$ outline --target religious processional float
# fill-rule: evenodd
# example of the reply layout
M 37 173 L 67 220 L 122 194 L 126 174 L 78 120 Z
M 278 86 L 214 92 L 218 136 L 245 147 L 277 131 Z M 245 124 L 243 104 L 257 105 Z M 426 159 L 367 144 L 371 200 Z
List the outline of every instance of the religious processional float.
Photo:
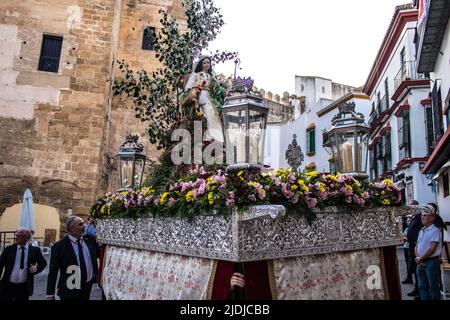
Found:
M 253 82 L 246 79 L 234 79 L 231 90 L 217 84 L 207 58 L 202 58 L 196 65 L 184 88 L 181 104 L 185 111 L 180 124 L 189 131 L 194 120 L 201 120 L 207 129 L 220 128 L 208 136 L 211 141 L 225 141 L 228 164 L 196 165 L 163 163 L 175 179 L 158 184 L 164 174 L 156 170 L 142 187 L 141 183 L 145 162 L 142 145 L 137 142 L 137 136 L 129 136 L 121 150 L 119 168 L 121 188 L 118 192 L 109 192 L 93 205 L 92 215 L 98 219 L 98 240 L 103 246 L 101 265 L 101 284 L 108 299 L 249 299 L 400 299 L 400 289 L 395 246 L 403 243 L 401 217 L 415 209 L 402 206 L 398 187 L 389 179 L 371 183 L 364 179 L 367 127 L 361 114 L 355 113 L 353 105 L 342 106 L 328 135 L 329 143 L 341 174 L 296 171 L 297 168 L 270 170 L 261 165 L 268 109 L 260 93 L 252 90 Z M 230 291 L 230 278 L 236 270 L 245 275 L 245 288 Z

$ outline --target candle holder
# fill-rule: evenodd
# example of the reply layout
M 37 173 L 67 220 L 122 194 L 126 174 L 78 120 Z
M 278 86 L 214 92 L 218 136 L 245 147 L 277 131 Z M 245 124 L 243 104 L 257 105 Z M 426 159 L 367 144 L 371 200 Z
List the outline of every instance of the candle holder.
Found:
M 266 125 L 268 112 L 268 108 L 264 102 L 261 93 L 253 90 L 253 80 L 250 78 L 238 78 L 233 80 L 233 84 L 232 88 L 227 94 L 224 105 L 221 109 L 221 115 L 223 123 L 227 159 L 228 167 L 228 171 L 259 169 L 262 167 L 262 163 L 264 151 L 264 142 Z
M 143 144 L 138 142 L 139 136 L 128 134 L 125 141 L 120 147 L 118 155 L 118 168 L 119 182 L 118 191 L 122 191 L 131 187 L 134 188 L 139 188 L 141 185 L 147 157 L 143 152 Z
M 336 171 L 340 173 L 353 176 L 358 179 L 363 180 L 368 177 L 366 172 L 367 158 L 367 134 L 370 128 L 364 121 L 364 115 L 360 113 L 355 112 L 355 103 L 349 103 L 339 106 L 339 113 L 332 118 L 332 128 L 327 132 L 328 138 L 328 144 L 331 149 L 335 163 Z

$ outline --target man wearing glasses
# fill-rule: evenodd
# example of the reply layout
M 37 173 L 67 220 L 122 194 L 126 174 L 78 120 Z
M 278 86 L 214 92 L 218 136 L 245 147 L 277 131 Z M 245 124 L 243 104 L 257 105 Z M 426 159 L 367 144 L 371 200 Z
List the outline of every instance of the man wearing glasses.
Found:
M 430 212 L 424 212 L 421 216 L 422 223 L 424 227 L 420 230 L 416 247 L 415 247 L 420 300 L 440 300 L 441 297 L 439 285 L 440 281 L 440 259 L 442 246 L 440 230 L 434 224 L 436 216 L 434 210 L 430 210 Z
M 56 281 L 59 272 L 58 291 L 58 295 L 61 300 L 89 300 L 93 283 L 95 283 L 98 272 L 97 258 L 98 254 L 98 246 L 95 240 L 92 236 L 88 235 L 83 236 L 84 232 L 84 221 L 79 217 L 73 216 L 68 219 L 66 227 L 69 235 L 54 244 L 51 251 L 50 264 L 47 285 L 47 300 L 54 300 Z

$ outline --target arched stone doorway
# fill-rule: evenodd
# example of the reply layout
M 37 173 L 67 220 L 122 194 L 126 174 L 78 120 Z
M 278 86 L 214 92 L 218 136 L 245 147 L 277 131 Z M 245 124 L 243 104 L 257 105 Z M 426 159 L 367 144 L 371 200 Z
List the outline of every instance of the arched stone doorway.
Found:
M 39 243 L 52 244 L 60 239 L 61 233 L 61 217 L 57 208 L 47 205 L 34 203 L 33 205 L 35 221 L 35 226 L 36 228 L 34 236 Z M 0 216 L 0 232 L 14 231 L 18 228 L 20 221 L 20 215 L 22 204 L 18 203 L 6 208 L 6 209 Z

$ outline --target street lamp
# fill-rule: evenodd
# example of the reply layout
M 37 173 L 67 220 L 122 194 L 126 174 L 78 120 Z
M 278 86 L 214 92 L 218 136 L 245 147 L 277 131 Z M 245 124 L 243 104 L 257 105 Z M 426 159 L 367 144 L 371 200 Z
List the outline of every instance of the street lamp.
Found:
M 335 162 L 336 171 L 343 174 L 351 175 L 359 179 L 363 179 L 367 178 L 366 170 L 367 160 L 367 145 L 368 139 L 367 134 L 370 128 L 364 122 L 364 115 L 360 113 L 355 113 L 355 103 L 349 103 L 339 106 L 339 112 L 332 120 L 332 127 L 328 132 L 329 143 Z
M 226 144 L 227 160 L 230 165 L 228 169 L 237 168 L 258 168 L 262 165 L 263 157 L 265 132 L 268 112 L 268 108 L 264 102 L 261 93 L 252 91 L 253 81 L 251 78 L 238 78 L 233 80 L 233 84 L 232 88 L 228 93 L 221 111 L 221 115 L 223 123 L 224 133 Z
M 128 134 L 125 141 L 120 147 L 118 155 L 118 164 L 119 184 L 118 182 L 119 191 L 125 190 L 130 187 L 134 188 L 138 188 L 141 186 L 144 169 L 147 157 L 143 152 L 143 145 L 140 143 L 138 143 L 139 135 L 134 135 Z

